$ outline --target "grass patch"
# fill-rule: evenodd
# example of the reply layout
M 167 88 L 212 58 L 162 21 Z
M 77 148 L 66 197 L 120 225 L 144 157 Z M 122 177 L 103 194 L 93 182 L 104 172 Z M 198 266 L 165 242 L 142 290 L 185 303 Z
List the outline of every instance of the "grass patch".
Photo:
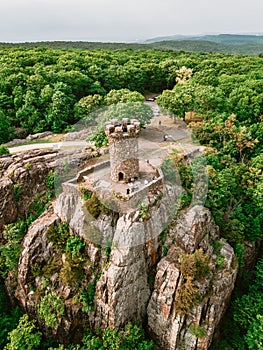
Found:
M 206 330 L 196 323 L 192 323 L 189 328 L 189 331 L 198 338 L 201 338 L 207 335 L 207 334 Z
M 49 241 L 53 243 L 55 248 L 59 250 L 65 251 L 68 238 L 70 237 L 69 228 L 68 224 L 65 222 L 63 222 L 58 225 L 59 226 L 53 225 L 51 225 L 48 230 L 46 234 L 47 237 Z

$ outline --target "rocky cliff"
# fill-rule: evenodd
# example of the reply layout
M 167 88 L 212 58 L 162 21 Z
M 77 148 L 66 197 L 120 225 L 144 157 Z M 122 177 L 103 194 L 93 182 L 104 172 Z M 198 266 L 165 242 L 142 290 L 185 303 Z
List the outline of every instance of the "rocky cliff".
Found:
M 46 150 L 38 150 L 27 153 L 23 153 L 16 155 L 4 156 L 0 157 L 0 172 L 1 176 L 0 181 L 0 229 L 4 225 L 15 221 L 27 215 L 29 207 L 33 202 L 35 197 L 42 194 L 46 189 L 46 185 L 45 180 L 50 170 L 54 168 L 56 159 L 57 152 Z
M 29 208 L 37 197 L 41 198 L 47 189 L 46 180 L 48 174 L 50 170 L 54 170 L 63 172 L 63 167 L 73 168 L 75 172 L 92 157 L 99 155 L 98 151 L 94 153 L 92 149 L 84 151 L 70 151 L 60 152 L 47 149 L 45 150 L 34 150 L 12 155 L 0 156 L 0 230 L 5 225 L 13 222 L 28 215 Z
M 130 213 L 117 215 L 112 211 L 101 209 L 95 219 L 90 220 L 90 216 L 85 207 L 85 202 L 78 191 L 64 192 L 57 199 L 30 227 L 23 241 L 16 283 L 11 275 L 6 281 L 9 291 L 31 317 L 37 317 L 47 336 L 53 335 L 59 342 L 67 343 L 80 340 L 87 324 L 93 329 L 111 327 L 120 328 L 130 321 L 137 321 L 143 324 L 155 342 L 158 349 L 188 349 L 192 350 L 207 349 L 211 343 L 214 331 L 224 313 L 235 282 L 237 271 L 237 263 L 232 248 L 218 236 L 217 229 L 208 210 L 201 206 L 196 206 L 180 211 L 172 221 L 167 220 L 171 213 L 169 204 L 179 192 L 178 188 L 171 186 L 165 186 L 161 197 L 159 192 L 148 202 L 147 215 L 143 217 L 139 210 Z M 5 196 L 1 200 L 8 204 L 8 196 L 14 200 L 11 188 L 15 178 L 17 182 L 23 174 L 25 180 L 30 167 L 12 165 L 15 159 L 21 163 L 22 157 L 11 159 L 1 158 L 5 175 L 2 179 Z M 44 318 L 39 316 L 42 301 L 48 296 L 55 296 L 63 303 L 63 313 L 57 313 L 51 303 L 49 312 L 56 315 L 53 326 Z M 18 206 L 13 210 L 3 207 L 2 223 L 10 222 L 17 217 L 19 210 Z M 43 174 L 47 174 L 48 170 L 53 166 L 54 157 L 53 152 L 47 152 Z M 26 192 L 33 194 L 33 186 L 40 188 L 45 175 L 34 177 L 35 183 L 28 186 Z M 170 222 L 165 228 L 162 223 Z M 34 152 L 30 159 L 34 159 Z M 42 168 L 36 165 L 36 169 Z
M 233 250 L 226 242 L 218 239 L 216 227 L 211 219 L 209 211 L 202 207 L 196 206 L 182 213 L 168 235 L 167 242 L 170 246 L 167 256 L 163 257 L 158 264 L 154 287 L 147 309 L 148 319 L 148 326 L 150 333 L 161 349 L 207 349 L 211 343 L 214 331 L 225 311 L 233 288 L 237 273 L 237 264 Z

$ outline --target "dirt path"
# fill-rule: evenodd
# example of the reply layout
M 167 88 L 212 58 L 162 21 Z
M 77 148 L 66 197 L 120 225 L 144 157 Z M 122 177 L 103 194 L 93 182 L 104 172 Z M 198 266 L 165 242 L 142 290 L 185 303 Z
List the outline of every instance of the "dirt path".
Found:
M 139 141 L 139 154 L 140 158 L 149 159 L 151 164 L 156 167 L 160 166 L 165 158 L 175 149 L 180 153 L 182 153 L 186 155 L 195 151 L 196 150 L 201 150 L 199 143 L 192 141 L 191 130 L 184 121 L 179 119 L 174 122 L 174 118 L 161 114 L 160 110 L 157 114 L 158 107 L 155 102 L 147 102 L 154 110 L 156 112 L 147 128 L 141 130 Z
M 173 119 L 165 115 L 161 114 L 158 105 L 154 102 L 145 102 L 153 108 L 154 114 L 150 124 L 146 128 L 141 130 L 139 141 L 139 149 L 142 157 L 144 156 L 149 158 L 153 154 L 157 155 L 154 157 L 159 159 L 157 163 L 161 162 L 159 158 L 163 158 L 166 154 L 170 152 L 172 147 L 175 148 L 177 143 L 185 143 L 183 144 L 191 143 L 191 134 L 190 130 L 184 122 L 178 119 L 175 124 Z M 75 148 L 83 148 L 87 145 L 87 141 L 70 141 L 41 143 L 27 144 L 19 146 L 10 147 L 9 150 L 11 154 L 37 149 L 53 149 L 55 150 Z

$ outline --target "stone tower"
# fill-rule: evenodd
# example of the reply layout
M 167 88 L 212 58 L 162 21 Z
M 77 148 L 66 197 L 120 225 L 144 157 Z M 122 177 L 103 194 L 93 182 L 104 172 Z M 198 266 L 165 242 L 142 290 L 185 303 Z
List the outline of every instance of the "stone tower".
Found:
M 140 130 L 140 122 L 135 119 L 131 119 L 125 118 L 121 120 L 123 121 L 113 120 L 105 124 L 105 132 L 108 139 L 109 145 L 110 158 L 111 174 L 111 179 L 115 182 L 128 182 L 132 178 L 138 177 L 139 173 L 138 145 L 138 138 Z

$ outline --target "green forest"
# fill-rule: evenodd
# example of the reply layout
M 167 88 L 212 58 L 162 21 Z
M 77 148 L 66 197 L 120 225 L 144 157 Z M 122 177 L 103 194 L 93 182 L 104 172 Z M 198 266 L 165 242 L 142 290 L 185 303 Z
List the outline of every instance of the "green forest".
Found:
M 68 131 L 74 124 L 83 119 L 92 124 L 97 109 L 114 104 L 133 102 L 141 105 L 145 95 L 158 94 L 157 104 L 173 117 L 184 119 L 186 112 L 192 111 L 201 120 L 189 123 L 194 135 L 206 149 L 205 155 L 209 177 L 209 187 L 205 206 L 211 210 L 214 219 L 220 230 L 221 237 L 230 243 L 234 249 L 239 263 L 239 276 L 228 310 L 220 327 L 220 333 L 210 349 L 243 350 L 263 349 L 263 258 L 260 249 L 255 268 L 249 271 L 244 265 L 244 245 L 248 242 L 262 243 L 263 203 L 263 58 L 255 56 L 160 50 L 154 49 L 141 50 L 123 48 L 119 50 L 101 49 L 94 50 L 65 48 L 59 49 L 40 47 L 31 48 L 13 47 L 2 47 L 0 51 L 0 145 L 18 136 L 19 129 L 24 128 L 28 134 L 50 130 L 56 133 Z M 42 335 L 36 324 L 20 311 L 19 307 L 9 308 L 3 282 L 8 272 L 15 268 L 11 253 L 15 251 L 13 246 L 3 245 L 0 249 L 0 265 L 1 279 L 0 302 L 1 308 L 0 347 L 7 349 L 66 349 L 61 345 L 41 341 Z M 87 332 L 81 345 L 70 345 L 67 349 L 153 349 L 153 343 L 145 338 L 143 330 L 137 325 L 127 325 L 127 329 L 119 332 L 111 329 L 99 336 Z M 25 220 L 5 227 L 5 239 L 10 238 L 15 247 L 20 244 L 30 222 Z M 172 160 L 179 169 L 183 184 L 190 199 L 193 190 L 187 169 L 175 156 Z

